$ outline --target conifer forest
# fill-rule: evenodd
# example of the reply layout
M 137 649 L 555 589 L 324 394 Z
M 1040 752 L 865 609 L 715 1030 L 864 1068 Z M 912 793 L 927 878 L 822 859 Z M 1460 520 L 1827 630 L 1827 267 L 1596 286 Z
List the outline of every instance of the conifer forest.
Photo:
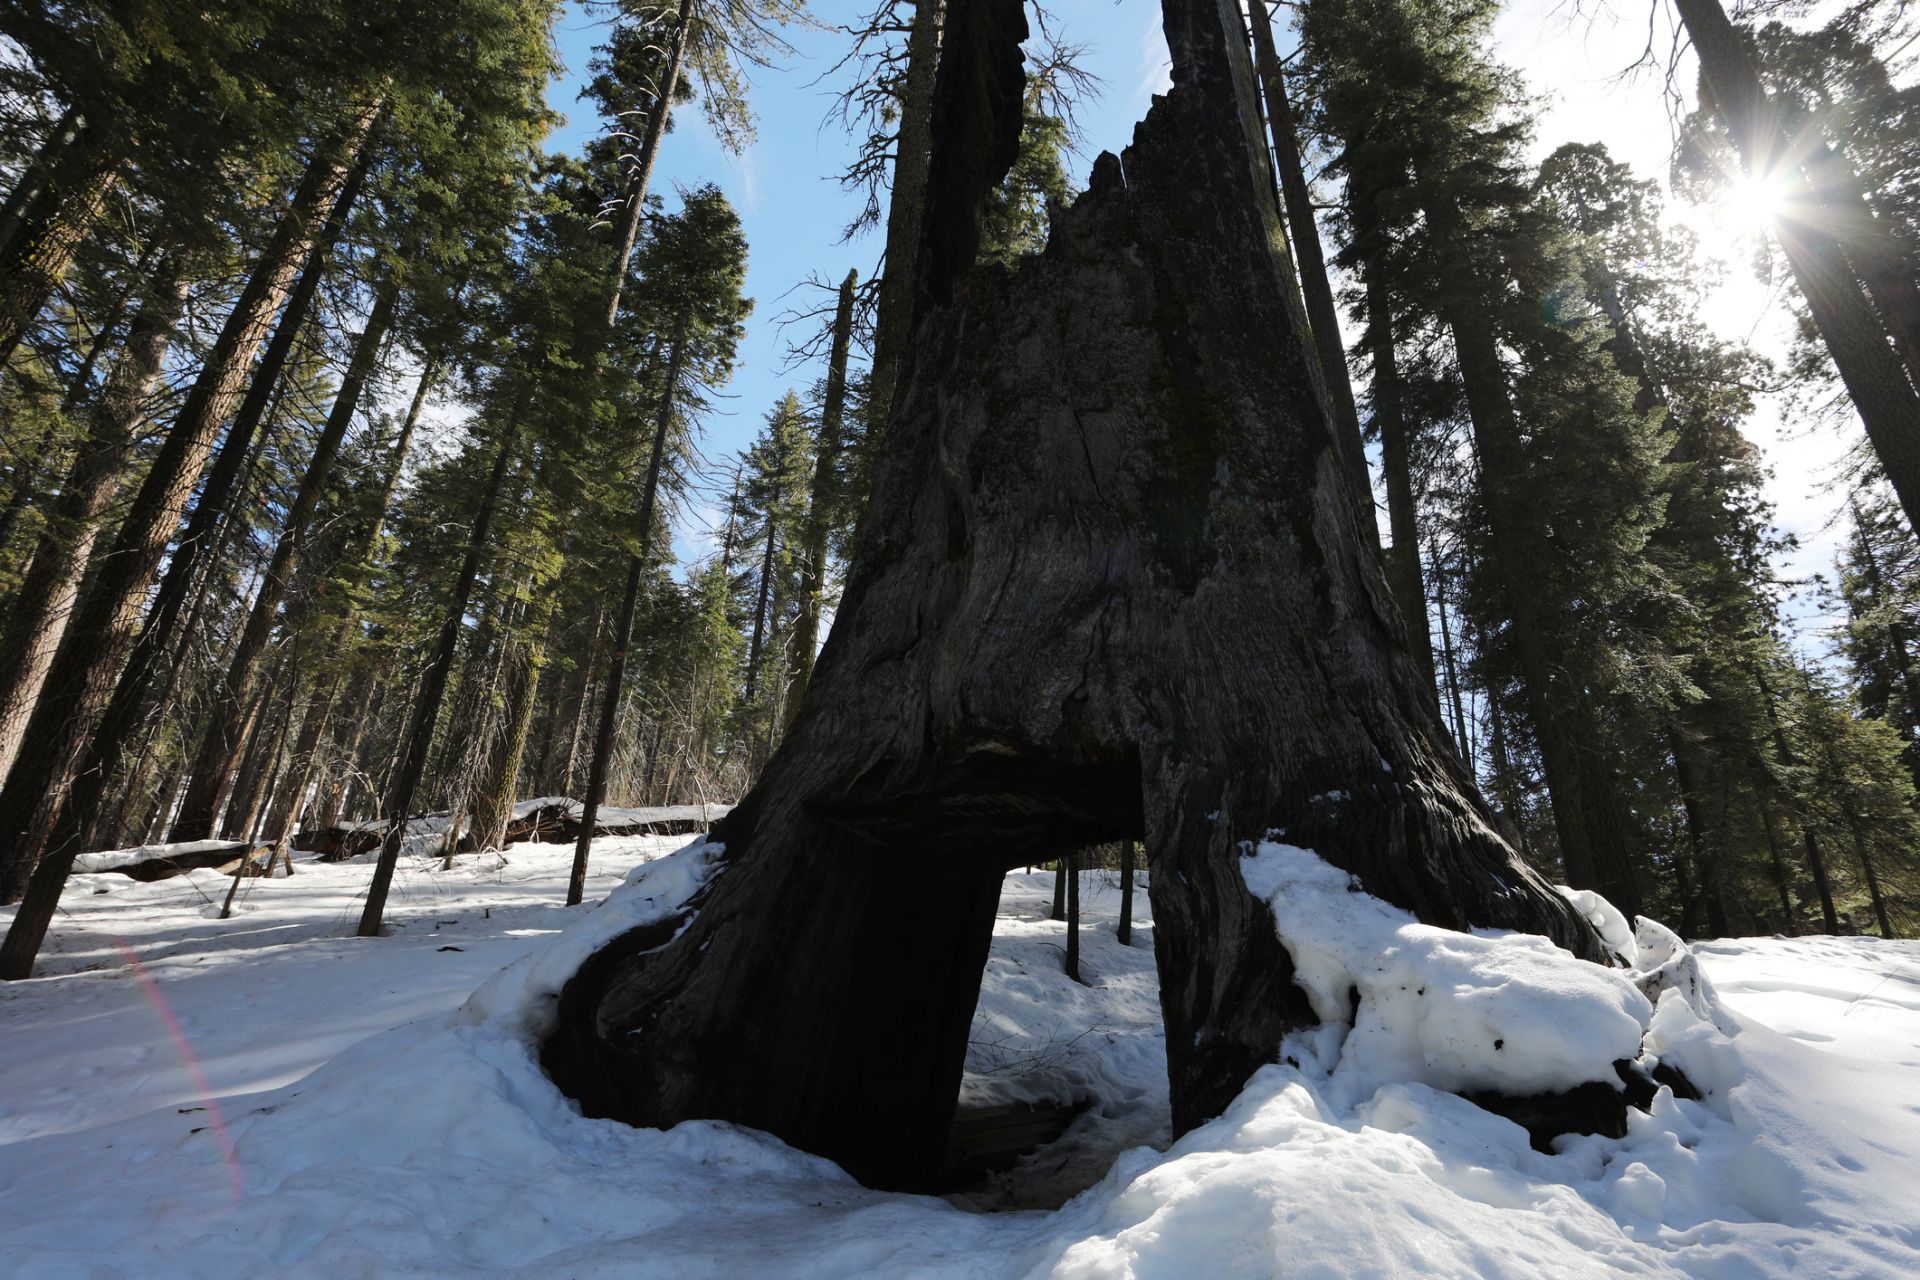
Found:
M 1920 8 L 1905 0 L 440 0 L 0 0 L 0 1204 L 6 1275 L 1207 1276 L 1920 1274 Z

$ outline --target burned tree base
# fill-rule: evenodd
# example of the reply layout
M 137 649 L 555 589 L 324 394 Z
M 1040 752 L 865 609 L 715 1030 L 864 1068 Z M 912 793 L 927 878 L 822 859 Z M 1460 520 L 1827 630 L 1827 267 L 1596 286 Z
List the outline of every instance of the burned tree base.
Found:
M 586 1112 L 652 1126 L 715 1117 L 767 1130 L 879 1187 L 926 1189 L 938 1181 L 1003 872 L 1115 839 L 1143 839 L 1149 864 L 1175 1135 L 1222 1111 L 1291 1031 L 1316 1022 L 1266 903 L 1248 891 L 1241 862 L 1250 845 L 1279 831 L 1428 925 L 1524 929 L 1599 960 L 1593 930 L 1504 844 L 1423 694 L 1326 413 L 1280 239 L 1238 8 L 1222 0 L 1166 0 L 1174 89 L 1155 105 L 1123 157 L 1100 156 L 1085 194 L 1053 218 L 1047 250 L 1014 268 L 967 269 L 978 203 L 1013 160 L 1021 117 L 1018 0 L 956 0 L 949 7 L 936 110 L 923 298 L 837 621 L 790 733 L 752 794 L 714 830 L 720 867 L 672 927 L 627 937 L 591 959 L 567 986 L 545 1061 Z

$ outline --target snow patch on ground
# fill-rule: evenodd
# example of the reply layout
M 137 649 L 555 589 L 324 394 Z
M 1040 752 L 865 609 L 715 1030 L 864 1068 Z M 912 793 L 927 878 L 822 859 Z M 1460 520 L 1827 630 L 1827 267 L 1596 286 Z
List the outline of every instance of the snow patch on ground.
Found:
M 1532 940 L 1429 938 L 1290 855 L 1253 863 L 1277 902 L 1285 880 L 1396 952 L 1360 956 L 1315 923 L 1288 917 L 1323 1001 L 1351 984 L 1394 1006 L 1400 973 L 1464 984 L 1466 1015 L 1394 1012 L 1411 1044 L 1433 1035 L 1434 1062 L 1378 1047 L 1261 1069 L 1227 1113 L 1162 1150 L 1126 1149 L 1103 1180 L 1054 1213 L 972 1214 L 938 1199 L 876 1192 L 762 1134 L 708 1121 L 656 1132 L 582 1118 L 541 1074 L 533 1053 L 559 981 L 600 938 L 673 912 L 712 872 L 710 844 L 602 839 L 594 843 L 594 906 L 562 907 L 570 849 L 530 844 L 441 873 L 433 860 L 402 864 L 387 939 L 349 939 L 367 868 L 300 862 L 298 876 L 247 885 L 234 921 L 201 916 L 229 882 L 209 871 L 144 885 L 109 876 L 75 878 L 42 978 L 1 988 L 0 1255 L 10 1276 L 1147 1276 L 1920 1275 L 1913 1154 L 1920 1140 L 1920 945 L 1854 939 L 1740 940 L 1684 951 L 1714 983 L 1662 989 L 1646 1018 L 1648 1049 L 1678 1063 L 1708 1094 L 1698 1103 L 1662 1095 L 1626 1139 L 1572 1138 L 1552 1157 L 1531 1150 L 1523 1130 L 1431 1084 L 1485 1069 L 1487 1029 L 1531 1045 L 1529 1080 L 1572 1073 L 1572 1040 L 1606 1053 L 1648 1006 L 1628 975 L 1567 980 Z M 1049 876 L 1010 876 L 973 1034 L 968 1088 L 980 1095 L 1090 1093 L 1107 1142 L 1163 1105 L 1146 934 L 1125 950 L 1111 938 L 1114 892 L 1087 894 L 1084 988 L 1057 970 L 1064 925 L 1042 920 Z M 1525 1013 L 1563 981 L 1592 1028 Z M 209 1083 L 204 1095 L 171 1045 L 170 1015 Z M 1408 1073 L 1358 1089 L 1356 1064 Z M 1651 963 L 1663 940 L 1642 932 L 1633 959 Z M 136 954 L 168 1016 L 127 966 Z

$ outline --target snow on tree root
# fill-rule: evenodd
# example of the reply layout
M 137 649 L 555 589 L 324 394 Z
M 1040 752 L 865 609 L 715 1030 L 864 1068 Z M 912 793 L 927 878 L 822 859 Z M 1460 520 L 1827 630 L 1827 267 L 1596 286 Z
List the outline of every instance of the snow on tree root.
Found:
M 1642 918 L 1631 932 L 1623 915 L 1592 891 L 1560 890 L 1592 924 L 1622 968 L 1611 969 L 1573 956 L 1543 937 L 1487 930 L 1465 933 L 1422 924 L 1414 916 L 1364 892 L 1354 878 L 1310 851 L 1268 840 L 1243 859 L 1243 876 L 1251 892 L 1272 909 L 1277 934 L 1296 966 L 1295 978 L 1323 1025 L 1289 1039 L 1291 1060 L 1311 1059 L 1330 1071 L 1354 1101 L 1386 1086 L 1414 1082 L 1452 1092 L 1520 1123 L 1543 1152 L 1567 1132 L 1626 1136 L 1628 1105 L 1646 1111 L 1670 1088 L 1689 1098 L 1699 1096 L 1688 1074 L 1663 1061 L 1654 1048 L 1664 1040 L 1697 1042 L 1703 1033 L 1682 1033 L 1685 1026 L 1725 1031 L 1714 995 L 1690 949 L 1664 926 Z M 1707 1088 L 1739 1077 L 1730 1042 L 1720 1035 L 1717 1049 L 1696 1052 Z

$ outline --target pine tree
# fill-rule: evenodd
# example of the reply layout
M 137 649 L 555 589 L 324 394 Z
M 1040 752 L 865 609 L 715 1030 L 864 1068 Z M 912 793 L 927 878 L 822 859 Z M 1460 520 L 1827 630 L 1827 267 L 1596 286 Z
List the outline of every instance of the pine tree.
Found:
M 1404 315 L 1450 348 L 1478 458 L 1473 528 L 1479 536 L 1469 600 L 1481 613 L 1485 642 L 1479 665 L 1512 681 L 1546 773 L 1561 853 L 1570 882 L 1597 887 L 1629 911 L 1639 903 L 1637 858 L 1602 706 L 1616 660 L 1611 620 L 1645 585 L 1634 564 L 1661 512 L 1657 486 L 1659 451 L 1629 389 L 1600 349 L 1606 332 L 1566 289 L 1571 268 L 1559 228 L 1530 212 L 1517 152 L 1527 125 L 1514 103 L 1510 77 L 1482 53 L 1493 6 L 1478 0 L 1317 0 L 1304 16 L 1303 35 L 1319 90 L 1320 123 L 1342 146 L 1336 169 L 1346 179 L 1345 258 L 1385 291 L 1373 324 L 1377 370 L 1392 351 L 1378 336 Z M 1396 557 L 1418 555 L 1417 526 L 1411 541 L 1396 533 Z M 1389 458 L 1389 502 L 1402 491 Z
M 659 222 L 644 248 L 633 293 L 630 323 L 665 348 L 655 350 L 659 372 L 650 413 L 638 420 L 648 423 L 645 472 L 626 559 L 626 585 L 613 624 L 613 642 L 568 891 L 569 904 L 581 901 L 597 810 L 603 801 L 610 773 L 634 622 L 661 518 L 661 493 L 672 488 L 669 449 L 680 445 L 704 404 L 701 390 L 722 384 L 730 375 L 743 323 L 753 304 L 743 296 L 746 246 L 736 213 L 715 187 L 687 193 L 681 214 Z

